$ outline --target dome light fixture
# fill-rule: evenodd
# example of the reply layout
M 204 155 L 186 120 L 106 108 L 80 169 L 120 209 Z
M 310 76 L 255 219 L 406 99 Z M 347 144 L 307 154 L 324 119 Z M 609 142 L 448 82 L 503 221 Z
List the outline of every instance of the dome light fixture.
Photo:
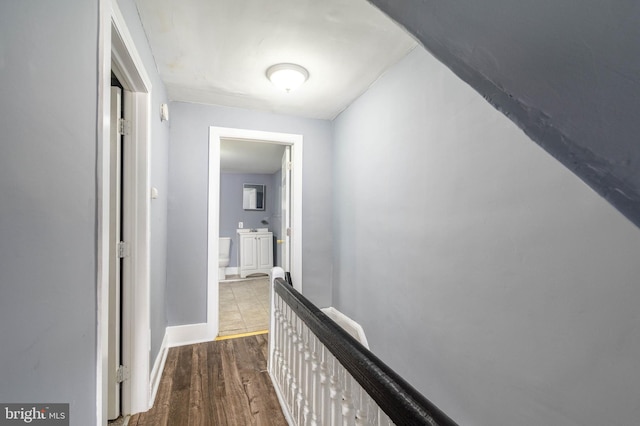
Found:
M 266 73 L 267 78 L 277 87 L 286 91 L 286 92 L 290 92 L 294 90 L 304 83 L 309 77 L 309 72 L 303 67 L 299 65 L 290 63 L 281 63 L 270 66 L 267 70 Z

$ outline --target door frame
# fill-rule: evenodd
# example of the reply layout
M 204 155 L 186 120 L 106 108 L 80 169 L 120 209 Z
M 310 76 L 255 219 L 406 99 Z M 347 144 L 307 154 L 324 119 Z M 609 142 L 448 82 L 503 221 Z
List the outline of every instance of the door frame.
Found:
M 126 89 L 123 94 L 125 117 L 130 123 L 129 135 L 125 137 L 123 152 L 125 156 L 124 173 L 127 179 L 124 183 L 123 237 L 128 244 L 128 253 L 123 266 L 123 314 L 122 335 L 123 355 L 122 362 L 127 368 L 122 386 L 122 415 L 145 411 L 150 408 L 150 376 L 149 372 L 150 334 L 150 152 L 151 83 L 116 0 L 99 0 L 99 26 L 98 84 L 97 175 L 96 182 L 97 202 L 97 339 L 96 421 L 100 426 L 107 423 L 107 396 L 108 326 L 110 187 L 110 90 L 111 70 Z
M 218 255 L 219 223 L 220 211 L 219 207 L 220 187 L 220 147 L 221 139 L 238 139 L 264 143 L 287 145 L 291 146 L 291 160 L 293 164 L 291 182 L 291 274 L 294 287 L 301 292 L 303 287 L 302 276 L 302 194 L 303 136 L 299 134 L 280 133 L 234 128 L 218 127 L 210 126 L 209 131 L 208 204 L 208 239 L 207 298 L 207 322 L 208 334 L 214 338 L 219 333 L 219 304 Z

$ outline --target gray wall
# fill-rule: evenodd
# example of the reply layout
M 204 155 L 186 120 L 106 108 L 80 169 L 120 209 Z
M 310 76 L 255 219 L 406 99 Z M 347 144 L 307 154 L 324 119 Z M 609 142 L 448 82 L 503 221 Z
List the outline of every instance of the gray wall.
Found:
M 171 102 L 171 115 L 169 171 L 169 194 L 167 288 L 168 321 L 170 325 L 177 325 L 206 322 L 206 316 L 208 147 L 209 127 L 214 126 L 299 134 L 304 136 L 303 180 L 303 283 L 304 293 L 319 306 L 327 306 L 331 303 L 332 225 L 332 189 L 331 166 L 332 148 L 331 125 L 330 121 L 308 119 L 240 109 L 178 102 Z
M 166 91 L 159 75 L 133 0 L 118 0 L 118 4 L 125 19 L 129 30 L 151 81 L 152 88 L 151 111 L 151 186 L 158 189 L 159 197 L 151 201 L 150 272 L 150 305 L 151 339 L 150 366 L 152 367 L 160 349 L 167 325 L 166 306 L 165 298 L 166 290 L 167 223 L 168 177 L 169 123 L 160 121 L 159 116 L 160 103 L 168 103 Z
M 640 230 L 525 135 L 517 127 L 425 51 L 419 47 L 393 68 L 334 121 L 335 219 L 334 303 L 363 325 L 372 349 L 461 425 L 628 425 L 637 423 L 637 396 L 640 392 L 640 329 L 638 323 Z
M 273 176 L 269 174 L 252 174 L 230 173 L 221 173 L 220 184 L 220 228 L 219 232 L 221 237 L 231 237 L 232 239 L 229 268 L 238 266 L 238 258 L 237 245 L 238 239 L 237 234 L 238 222 L 242 221 L 244 227 L 249 229 L 253 228 L 266 227 L 273 232 L 273 207 L 274 189 L 272 185 L 273 181 Z M 243 210 L 243 183 L 261 184 L 265 184 L 265 210 L 257 211 Z M 267 225 L 261 224 L 261 220 L 266 219 L 270 223 Z
M 640 128 L 637 112 L 640 108 L 640 9 L 635 0 L 617 0 L 606 2 L 595 0 L 574 0 L 519 2 L 488 0 L 481 3 L 471 0 L 444 2 L 416 0 L 369 0 L 409 30 L 439 59 L 520 127 L 545 149 L 592 187 L 640 227 L 640 149 L 637 141 Z
M 3 130 L 3 141 L 0 145 L 0 325 L 0 361 L 0 402 L 70 402 L 71 425 L 94 424 L 96 416 L 96 154 L 98 2 L 63 0 L 57 1 L 0 2 L 0 126 Z M 151 285 L 152 363 L 158 350 L 166 324 L 164 300 L 166 245 L 166 205 L 168 129 L 152 120 L 152 182 L 166 198 L 153 202 L 151 214 Z M 159 80 L 133 2 L 122 0 L 120 4 L 139 51 L 151 76 L 154 91 L 153 104 L 167 101 L 163 86 Z
M 96 416 L 96 161 L 97 3 L 78 0 L 34 0 L 26 2 L 0 1 L 0 127 L 3 131 L 0 146 L 0 341 L 0 399 L 3 403 L 46 402 L 70 403 L 71 425 L 94 424 Z

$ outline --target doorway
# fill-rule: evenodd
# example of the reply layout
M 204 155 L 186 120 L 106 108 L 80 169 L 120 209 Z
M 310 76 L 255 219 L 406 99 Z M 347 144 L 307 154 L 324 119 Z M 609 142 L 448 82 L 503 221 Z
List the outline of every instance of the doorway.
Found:
M 149 339 L 150 335 L 149 294 L 150 196 L 149 183 L 150 117 L 151 83 L 116 2 L 101 2 L 100 63 L 98 103 L 100 110 L 98 124 L 98 176 L 97 180 L 98 214 L 98 251 L 97 255 L 98 291 L 97 334 L 97 397 L 96 424 L 105 425 L 109 416 L 110 365 L 123 365 L 119 372 L 122 379 L 120 397 L 120 412 L 125 415 L 148 410 L 150 401 Z M 111 318 L 121 318 L 121 338 L 112 340 L 112 344 L 118 340 L 122 342 L 120 351 L 111 347 L 109 338 L 110 304 L 110 281 L 113 274 L 110 270 L 110 257 L 113 252 L 111 222 L 113 213 L 111 193 L 112 164 L 117 163 L 111 152 L 110 136 L 115 130 L 111 125 L 111 72 L 115 75 L 121 86 L 122 102 L 126 122 L 121 124 L 124 135 L 122 173 L 124 177 L 122 191 L 122 242 L 116 249 L 123 259 L 121 269 L 121 315 Z M 113 359 L 118 352 L 121 356 L 120 363 Z
M 302 135 L 277 133 L 228 128 L 211 127 L 209 145 L 209 178 L 208 255 L 208 301 L 207 324 L 212 338 L 216 337 L 220 330 L 219 314 L 220 308 L 220 279 L 218 273 L 219 236 L 225 236 L 220 234 L 221 154 L 221 144 L 223 140 L 242 141 L 260 144 L 268 144 L 289 147 L 292 166 L 287 164 L 287 174 L 291 173 L 290 186 L 290 214 L 291 220 L 287 240 L 290 244 L 290 270 L 294 285 L 300 292 L 302 288 L 302 251 L 301 247 L 302 235 Z M 267 218 L 268 226 L 273 228 L 273 218 Z M 234 228 L 225 232 L 236 232 Z M 284 237 L 277 240 L 285 241 Z
M 289 227 L 290 199 L 289 159 L 291 146 L 268 142 L 223 138 L 220 144 L 220 185 L 219 222 L 221 267 L 219 273 L 219 337 L 265 332 L 268 328 L 270 312 L 269 285 L 269 273 L 273 266 L 280 266 L 290 270 L 288 256 L 289 250 L 283 249 L 289 242 L 286 236 Z

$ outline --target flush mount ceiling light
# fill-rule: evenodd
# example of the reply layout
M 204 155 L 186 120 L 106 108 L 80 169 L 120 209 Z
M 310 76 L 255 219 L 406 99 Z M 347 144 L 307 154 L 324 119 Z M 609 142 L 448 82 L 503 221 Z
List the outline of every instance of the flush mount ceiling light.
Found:
M 288 63 L 283 63 L 279 64 L 273 65 L 267 69 L 266 74 L 267 78 L 276 86 L 288 92 L 294 90 L 304 83 L 308 79 L 309 75 L 308 71 L 300 65 Z

